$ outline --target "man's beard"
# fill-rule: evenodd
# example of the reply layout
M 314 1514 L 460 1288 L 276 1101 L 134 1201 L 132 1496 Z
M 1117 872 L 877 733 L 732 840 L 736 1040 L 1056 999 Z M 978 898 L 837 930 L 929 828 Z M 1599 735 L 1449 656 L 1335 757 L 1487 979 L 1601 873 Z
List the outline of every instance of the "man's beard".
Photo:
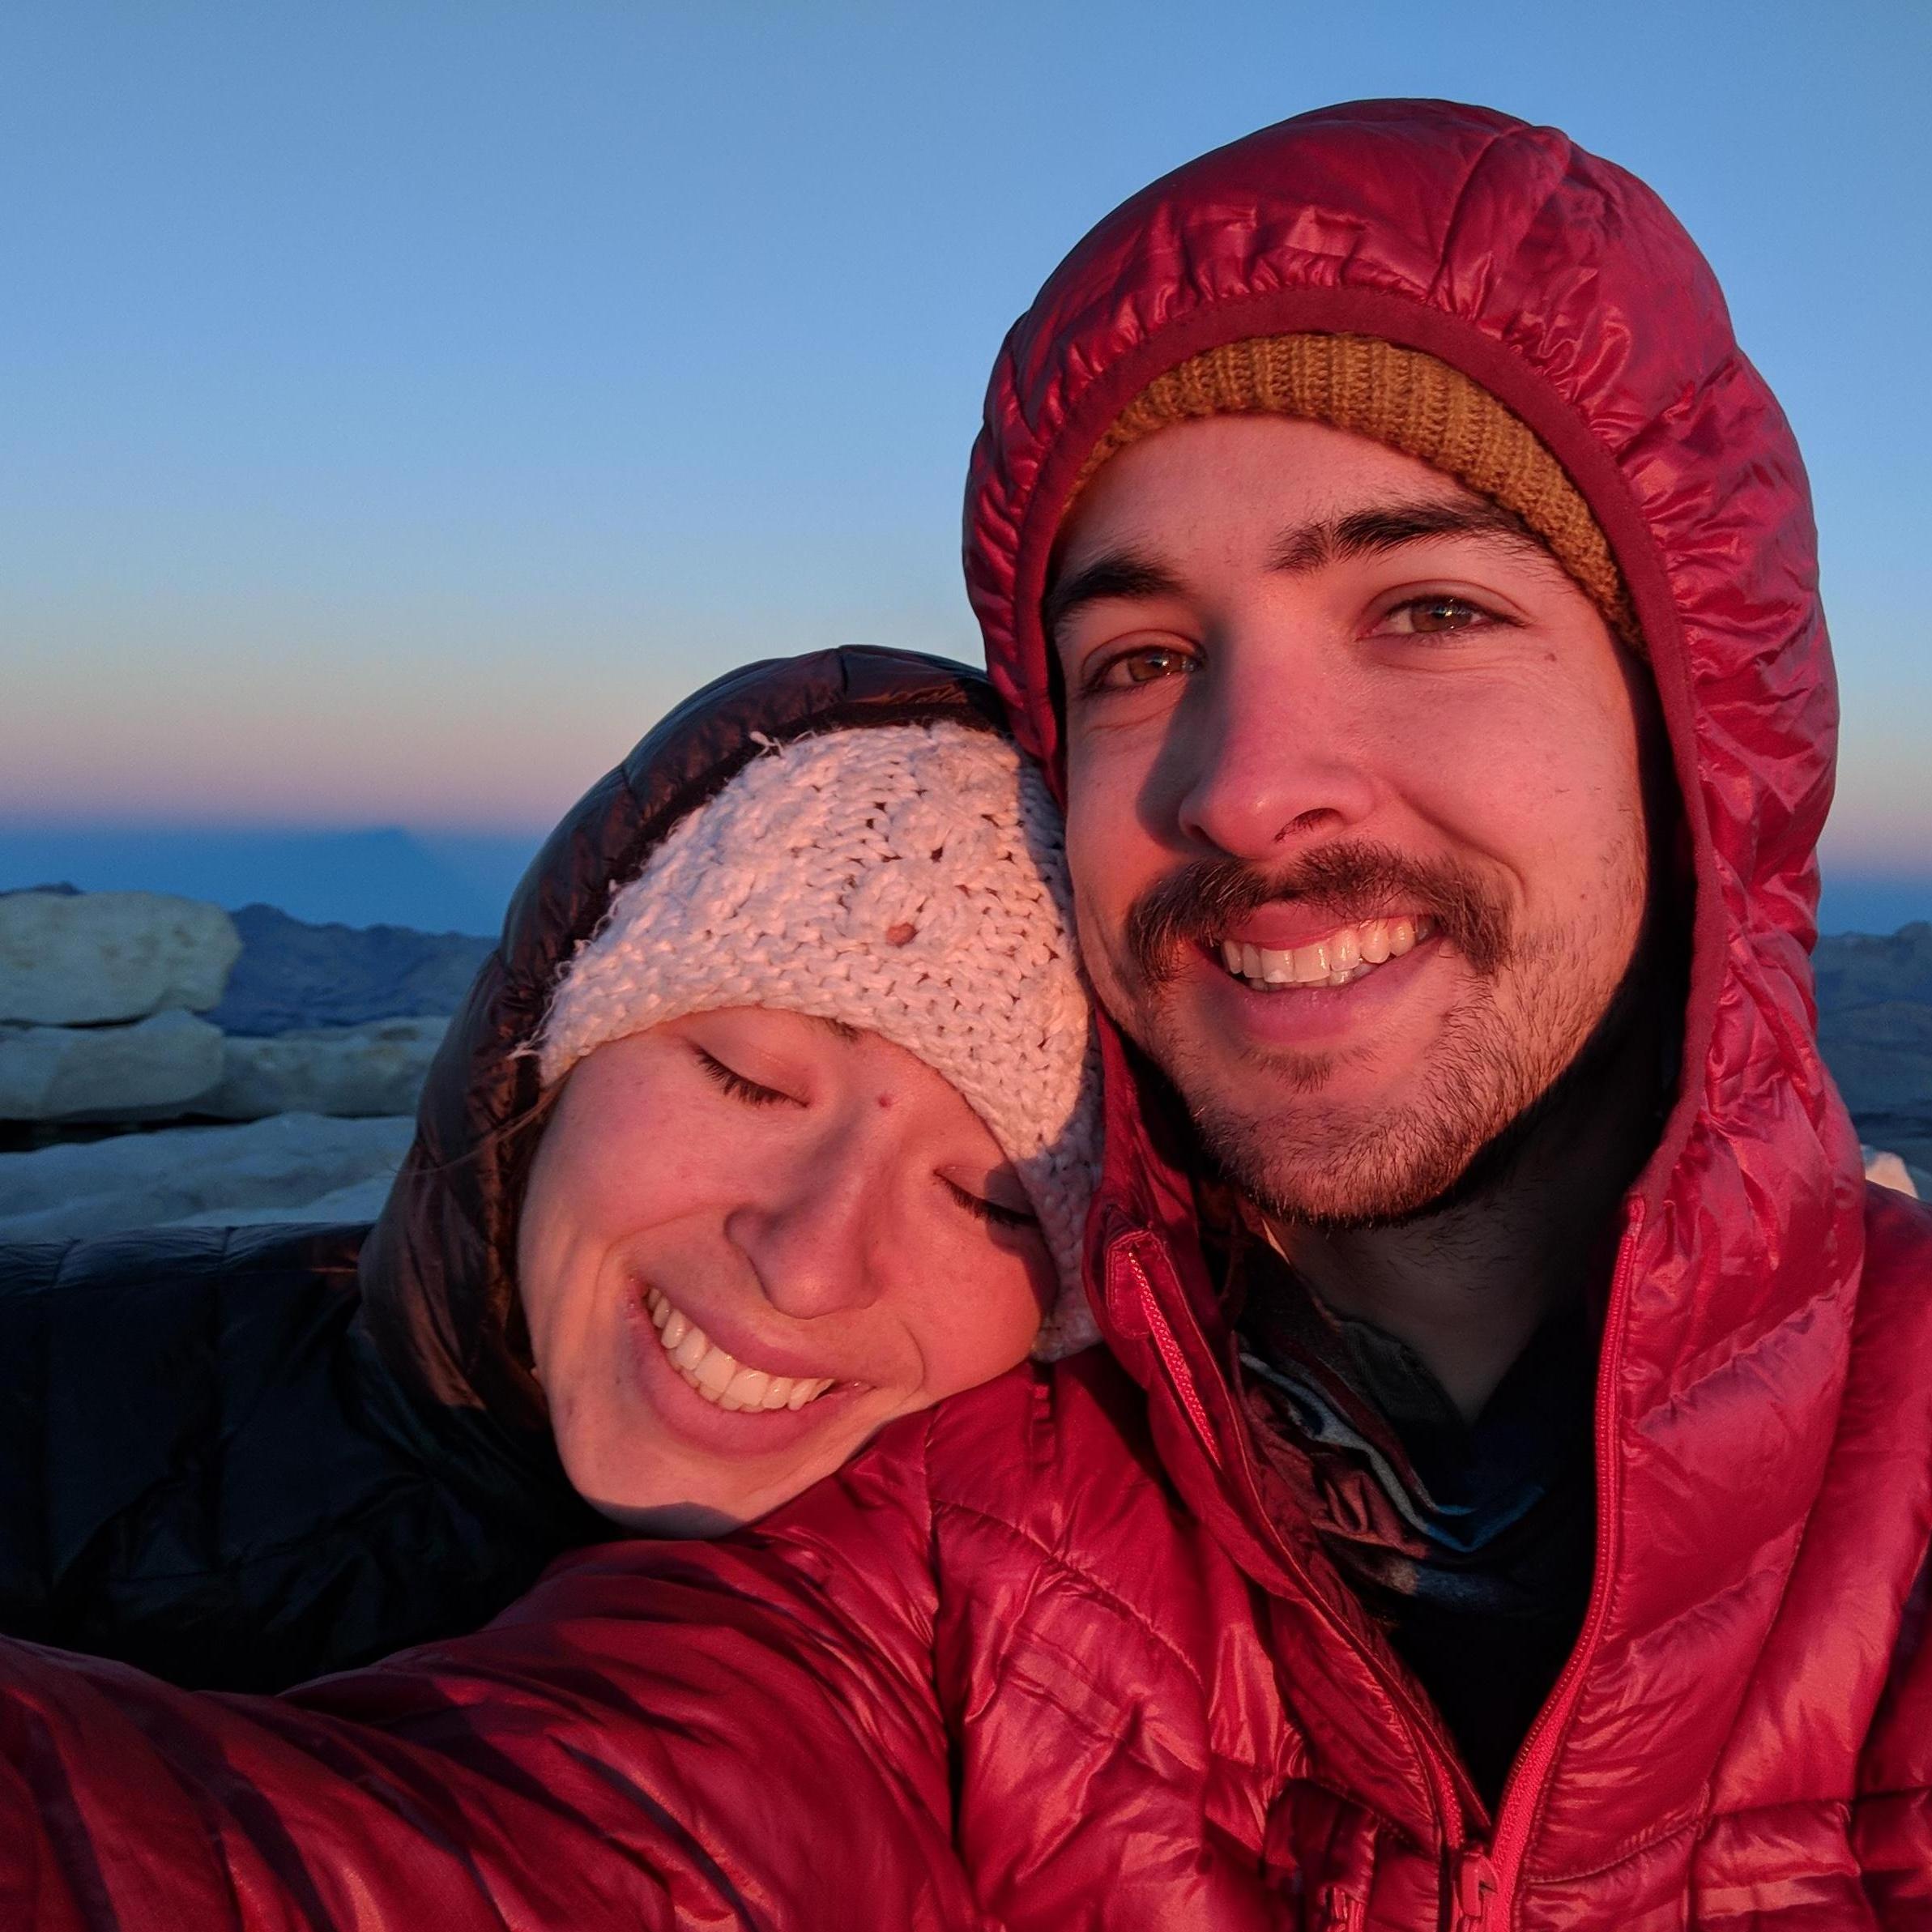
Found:
M 1328 847 L 1269 875 L 1233 859 L 1199 859 L 1179 868 L 1137 900 L 1125 923 L 1125 963 L 1131 967 L 1129 1029 L 1181 1094 L 1210 1156 L 1249 1201 L 1273 1218 L 1351 1227 L 1401 1219 L 1434 1204 L 1456 1187 L 1481 1154 L 1552 1089 L 1609 1008 L 1627 959 L 1613 971 L 1593 963 L 1588 932 L 1520 932 L 1506 902 L 1476 868 L 1453 861 L 1417 861 L 1387 846 L 1365 842 Z M 1397 912 L 1427 915 L 1466 970 L 1468 986 L 1410 1081 L 1382 1101 L 1346 1105 L 1324 1092 L 1355 1050 L 1324 1053 L 1249 1046 L 1235 1060 L 1252 1097 L 1229 1094 L 1225 1056 L 1219 1074 L 1184 1030 L 1168 990 L 1188 949 L 1214 953 L 1219 939 L 1266 904 L 1286 898 L 1316 905 L 1343 926 Z M 1499 992 L 1509 980 L 1522 987 L 1516 1012 L 1507 1011 Z M 1641 904 L 1643 859 L 1632 852 L 1632 895 Z M 1262 997 L 1299 998 L 1292 990 Z

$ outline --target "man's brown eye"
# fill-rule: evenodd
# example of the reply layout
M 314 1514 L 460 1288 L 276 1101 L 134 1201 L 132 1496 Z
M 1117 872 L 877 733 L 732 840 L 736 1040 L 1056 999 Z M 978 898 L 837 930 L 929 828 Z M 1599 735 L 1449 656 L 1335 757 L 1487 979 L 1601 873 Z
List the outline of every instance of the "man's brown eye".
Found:
M 1143 685 L 1171 676 L 1184 668 L 1184 654 L 1171 649 L 1150 647 L 1128 653 L 1113 661 L 1102 675 L 1102 681 L 1118 684 Z
M 1403 606 L 1393 616 L 1406 616 L 1409 621 L 1406 628 L 1417 633 L 1431 633 L 1461 629 L 1482 620 L 1485 613 L 1467 600 L 1447 595 L 1419 599 Z

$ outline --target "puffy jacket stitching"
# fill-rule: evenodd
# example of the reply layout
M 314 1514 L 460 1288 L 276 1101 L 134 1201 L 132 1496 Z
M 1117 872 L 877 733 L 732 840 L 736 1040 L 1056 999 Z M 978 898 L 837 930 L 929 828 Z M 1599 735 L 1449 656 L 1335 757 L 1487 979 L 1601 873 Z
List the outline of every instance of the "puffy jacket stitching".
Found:
M 758 1923 L 740 1884 L 669 1806 L 636 1778 L 624 1772 L 603 1756 L 582 1749 L 566 1737 L 557 1739 L 557 1746 L 565 1757 L 606 1787 L 635 1805 L 689 1860 L 692 1870 L 708 1883 L 714 1896 L 744 1932 L 756 1932 Z
M 1751 1687 L 1762 1681 L 1760 1667 L 1765 1648 L 1781 1622 L 1793 1583 L 1800 1569 L 1816 1518 L 1819 1495 L 1829 1479 L 1830 1472 L 1845 1444 L 1846 1427 L 1845 1397 L 1859 1350 L 1859 1318 L 1864 1301 L 1862 1266 L 1849 1283 L 1854 1301 L 1849 1325 L 1846 1373 L 1839 1391 L 1830 1444 L 1820 1469 L 1818 1488 L 1807 1503 L 1796 1544 L 1781 1581 L 1776 1607 L 1765 1624 L 1763 1639 L 1754 1652 L 1746 1684 Z M 1816 1306 L 1829 1291 L 1822 1290 L 1806 1303 L 1806 1311 Z
M 1668 1821 L 1622 1840 L 1608 1858 L 1584 1866 L 1538 1874 L 1526 1883 L 1533 1887 L 1572 1884 L 1606 1874 L 1658 1845 L 1688 1832 L 1701 1840 L 1715 1824 L 1733 1823 L 1786 1811 L 1837 1813 L 1848 1828 L 1863 1796 L 1856 1800 L 1819 1797 L 1722 1809 L 1700 1807 L 1673 1821 Z M 1908 1798 L 1932 1794 L 1932 1786 L 1911 1786 L 1893 1792 L 1870 1793 L 1873 1798 L 1900 1797 Z
M 1836 1295 L 1836 1288 L 1829 1286 L 1820 1288 L 1799 1307 L 1785 1311 L 1775 1325 L 1746 1333 L 1734 1329 L 1727 1333 L 1723 1353 L 1702 1363 L 1695 1375 L 1684 1382 L 1667 1384 L 1663 1398 L 1647 1412 L 1647 1417 L 1653 1417 L 1660 1409 L 1670 1410 L 1694 1399 L 1697 1391 L 1764 1349 L 1778 1345 L 1778 1339 L 1792 1324 L 1807 1320 Z M 1806 1503 L 1802 1519 L 1808 1524 L 1814 1504 Z M 1833 1447 L 1836 1447 L 1838 1422 L 1834 1421 Z
M 1932 1783 L 1921 1783 L 1861 1792 L 1849 1802 L 1849 1811 L 1854 1815 L 1860 1808 L 1870 1802 L 1899 1799 L 1932 1801 Z M 1836 1802 L 1839 1801 L 1814 1801 L 1819 1802 Z
M 1819 1794 L 1708 1810 L 1701 1817 L 1704 1828 L 1720 1823 L 1729 1823 L 1757 1816 L 1768 1816 L 1786 1812 L 1830 1812 L 1848 1819 L 1857 1802 L 1847 1796 L 1833 1797 Z
M 235 1418 L 231 1410 L 234 1392 L 219 1368 L 213 1377 L 215 1422 L 205 1479 L 208 1519 L 214 1543 L 210 1559 L 230 1599 L 237 1597 L 233 1567 L 225 1560 L 229 1545 L 228 1522 L 229 1509 L 228 1474 Z M 226 1282 L 218 1272 L 211 1284 L 214 1290 L 208 1298 L 209 1324 L 206 1339 L 211 1359 L 219 1365 L 222 1358 L 221 1341 L 228 1325 L 228 1311 Z M 217 1267 L 227 1260 L 235 1230 L 223 1230 Z M 224 1606 L 224 1617 L 233 1616 L 232 1602 Z
M 1455 195 L 1445 220 L 1436 265 L 1423 297 L 1429 305 L 1453 313 L 1448 304 L 1440 299 L 1439 292 L 1444 272 L 1456 253 L 1456 241 L 1469 197 L 1495 150 L 1521 130 L 1512 127 L 1494 132 L 1472 159 Z
M 1784 1064 L 1800 1065 L 1809 1077 L 1805 1086 L 1796 1088 L 1801 1097 L 1813 1102 L 1805 1109 L 1815 1132 L 1829 1118 L 1838 1094 L 1815 1040 L 1794 1027 L 1783 1003 L 1773 995 L 1772 980 L 1796 987 L 1796 983 L 1775 962 L 1769 947 L 1758 931 L 1746 925 L 1738 928 L 1741 951 L 1750 963 L 1756 1009 L 1776 1038 Z
M 1141 1611 L 1087 1568 L 1052 1549 L 1034 1533 L 1006 1518 L 963 1502 L 941 1499 L 935 1502 L 935 1512 L 945 1511 L 1000 1530 L 1029 1547 L 1036 1556 L 1069 1577 L 1077 1580 L 1096 1596 L 1128 1618 L 1181 1669 L 1205 1701 L 1209 1690 L 1195 1663 Z
M 1789 1808 L 1795 1803 L 1806 1808 L 1832 1807 L 1845 1812 L 1848 1830 L 1852 1809 L 1866 1794 L 1854 1791 L 1838 1798 L 1823 1797 L 1715 1810 L 1709 1804 L 1711 1783 L 1735 1734 L 1738 1712 L 1734 1710 L 1729 1727 L 1714 1755 L 1712 1768 L 1704 1781 L 1705 1804 L 1700 1809 L 1704 1824 L 1719 1819 L 1729 1819 Z M 1761 1665 L 1764 1651 L 1781 1623 L 1793 1583 L 1802 1565 L 1804 1552 L 1816 1518 L 1816 1493 L 1806 1505 L 1795 1546 L 1781 1580 L 1776 1606 L 1764 1625 L 1763 1636 L 1752 1653 L 1751 1666 L 1743 1678 L 1746 1695 L 1762 1680 Z M 1842 1444 L 1845 1421 L 1842 1388 L 1830 1445 L 1820 1478 L 1821 1487 Z M 1856 1355 L 1857 1323 L 1854 1311 L 1850 1337 L 1851 1353 Z M 1811 1308 L 1829 1291 L 1822 1290 L 1805 1305 Z M 1853 1284 L 1854 1296 L 1862 1303 L 1862 1280 Z
M 48 1478 L 53 1460 L 49 1434 L 53 1394 L 52 1371 L 52 1324 L 38 1308 L 34 1325 L 37 1361 L 38 1426 L 35 1434 L 38 1448 L 37 1465 L 32 1472 L 39 1534 L 32 1565 L 33 1584 L 39 1595 L 38 1609 L 44 1613 L 52 1605 L 58 1590 L 53 1567 L 55 1503 L 53 1483 Z M 50 1280 L 56 1288 L 67 1256 L 64 1253 Z M 76 1243 L 70 1243 L 66 1252 L 70 1254 Z
M 141 1582 L 166 1583 L 184 1582 L 212 1575 L 239 1576 L 261 1565 L 278 1563 L 292 1550 L 310 1550 L 326 1547 L 335 1542 L 346 1542 L 353 1547 L 367 1547 L 360 1527 L 370 1517 L 386 1515 L 395 1507 L 396 1491 L 387 1487 L 351 1514 L 339 1519 L 330 1529 L 318 1534 L 313 1528 L 286 1539 L 254 1549 L 245 1555 L 228 1555 L 224 1537 L 213 1566 L 166 1572 L 142 1571 L 137 1573 Z M 407 1487 L 437 1495 L 441 1486 L 420 1474 L 409 1479 Z
M 1700 1806 L 1673 1820 L 1665 1821 L 1622 1839 L 1608 1857 L 1584 1866 L 1525 1877 L 1525 1889 L 1572 1884 L 1607 1874 L 1668 1841 L 1689 1834 L 1695 1840 L 1701 1837 L 1714 1819 L 1727 1815 L 1714 1814 Z

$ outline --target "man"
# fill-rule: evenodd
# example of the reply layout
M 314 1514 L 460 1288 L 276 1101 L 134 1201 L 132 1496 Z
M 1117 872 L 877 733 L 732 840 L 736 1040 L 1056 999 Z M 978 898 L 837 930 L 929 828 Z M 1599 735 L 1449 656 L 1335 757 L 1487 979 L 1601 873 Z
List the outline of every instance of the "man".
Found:
M 574 1559 L 481 1636 L 247 1712 L 0 1653 L 15 1797 L 0 1883 L 87 1924 L 161 1902 L 190 1922 L 543 1922 L 828 1926 L 1840 1928 L 1932 1926 L 1932 1663 L 1922 1647 L 1932 1513 L 1932 1224 L 1911 1202 L 1864 1188 L 1855 1139 L 1815 1051 L 1805 961 L 1835 719 L 1802 473 L 1776 407 L 1733 343 L 1708 271 L 1647 190 L 1555 135 L 1480 109 L 1404 101 L 1327 109 L 1185 167 L 1104 220 L 1055 275 L 1001 357 L 970 493 L 968 569 L 995 676 L 1030 746 L 1064 786 L 1084 937 L 1108 1009 L 1108 1157 L 1088 1238 L 1091 1295 L 1112 1352 L 1012 1376 L 885 1433 L 850 1469 L 737 1543 Z M 73 1772 L 88 1735 L 113 1741 L 114 1774 Z
M 1307 1589 L 1355 1627 L 1320 1653 L 1409 1714 L 1495 1810 L 1490 1870 L 1505 1917 L 1526 1869 L 1606 1869 L 1619 1845 L 1684 1844 L 1721 1814 L 1789 1804 L 1806 1883 L 1898 1856 L 1926 1887 L 1932 1851 L 1827 1853 L 1819 1807 L 1913 1785 L 1921 1831 L 1927 1754 L 1892 1727 L 1921 1683 L 1932 1378 L 1921 1353 L 1932 1248 L 1923 1219 L 1859 1186 L 1857 1149 L 1816 1055 L 1805 962 L 1836 722 L 1802 471 L 1774 403 L 1736 348 L 1709 272 L 1654 197 L 1555 135 L 1469 109 L 1382 102 L 1304 117 L 1202 159 L 1128 203 L 1073 252 L 1008 342 L 969 496 L 969 574 L 996 676 L 1037 754 L 1064 774 L 1083 940 L 1102 1001 L 1179 1094 L 1209 1161 L 1237 1192 L 1233 1278 L 1215 1298 L 1171 1237 L 1204 1329 L 1155 1292 L 1124 1320 L 1127 1359 L 1221 1456 L 1218 1490 L 1260 1543 L 1306 1527 L 1325 1559 Z

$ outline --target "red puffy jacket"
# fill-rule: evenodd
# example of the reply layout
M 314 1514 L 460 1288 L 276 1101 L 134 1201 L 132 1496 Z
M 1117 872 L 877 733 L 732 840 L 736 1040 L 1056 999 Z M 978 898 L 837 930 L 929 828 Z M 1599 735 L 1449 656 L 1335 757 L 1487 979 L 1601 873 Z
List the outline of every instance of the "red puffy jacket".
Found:
M 624 1545 L 570 1559 L 489 1631 L 276 1701 L 190 1696 L 109 1666 L 0 1648 L 0 1923 L 66 1926 L 1040 1926 L 1810 1932 L 1932 1926 L 1932 1218 L 1862 1180 L 1855 1139 L 1815 1050 L 1806 955 L 1836 718 L 1802 474 L 1778 409 L 1735 347 L 1707 268 L 1652 195 L 1560 138 L 1477 109 L 1407 102 L 1337 108 L 1272 129 L 1181 169 L 1107 220 L 1058 272 L 1001 357 L 970 494 L 969 570 L 999 681 L 1036 750 L 1055 752 L 1037 603 L 1060 501 L 1098 429 L 1153 372 L 1214 341 L 1279 330 L 1350 329 L 1414 344 L 1472 373 L 1563 458 L 1616 548 L 1644 626 L 1676 752 L 1698 898 L 1682 1094 L 1658 1150 L 1627 1201 L 1599 1378 L 1598 1568 L 1584 1633 L 1491 1819 L 1423 1696 L 1300 1524 L 1264 1512 L 1183 1175 L 1111 1049 L 1107 1173 L 1090 1232 L 1093 1288 L 1113 1352 L 1015 1375 L 889 1431 L 847 1469 L 753 1533 L 718 1546 Z

